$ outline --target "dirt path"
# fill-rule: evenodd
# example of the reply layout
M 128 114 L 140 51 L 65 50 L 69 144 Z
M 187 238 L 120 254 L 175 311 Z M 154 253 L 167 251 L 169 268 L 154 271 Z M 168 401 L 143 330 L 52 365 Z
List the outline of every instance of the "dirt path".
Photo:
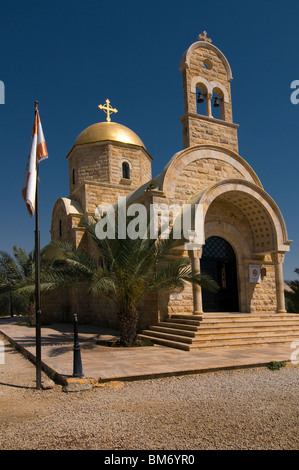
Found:
M 265 368 L 223 372 L 123 383 L 112 384 L 86 391 L 64 393 L 58 384 L 51 389 L 38 391 L 35 387 L 35 366 L 5 342 L 5 364 L 0 364 L 0 450 L 77 450 L 144 450 L 259 449 L 298 449 L 298 397 L 299 367 L 286 367 L 274 372 Z

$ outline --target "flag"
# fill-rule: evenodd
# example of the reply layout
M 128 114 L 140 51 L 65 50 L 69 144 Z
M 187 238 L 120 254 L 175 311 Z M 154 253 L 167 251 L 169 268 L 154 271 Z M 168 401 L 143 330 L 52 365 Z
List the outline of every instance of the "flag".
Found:
M 27 209 L 31 217 L 33 216 L 35 209 L 36 185 L 37 170 L 37 166 L 39 162 L 49 157 L 48 156 L 46 145 L 39 114 L 38 110 L 36 110 L 32 133 L 31 147 L 27 162 L 24 181 L 22 191 L 22 195 L 24 200 L 26 204 Z

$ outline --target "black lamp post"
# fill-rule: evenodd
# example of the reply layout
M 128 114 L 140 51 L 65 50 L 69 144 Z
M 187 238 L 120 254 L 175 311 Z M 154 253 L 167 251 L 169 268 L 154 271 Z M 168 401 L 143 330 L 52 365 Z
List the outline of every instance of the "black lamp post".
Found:
M 78 329 L 77 314 L 74 314 L 74 337 L 73 358 L 73 377 L 81 378 L 84 377 L 82 366 L 81 355 L 79 342 L 78 337 Z

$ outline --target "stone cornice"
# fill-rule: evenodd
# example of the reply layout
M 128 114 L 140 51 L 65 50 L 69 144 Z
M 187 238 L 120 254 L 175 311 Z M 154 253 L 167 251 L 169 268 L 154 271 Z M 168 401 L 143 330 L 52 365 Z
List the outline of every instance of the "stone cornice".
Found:
M 217 119 L 213 117 L 209 117 L 204 115 L 200 115 L 195 113 L 186 112 L 183 116 L 179 118 L 181 122 L 185 119 L 190 117 L 198 120 L 202 120 L 217 124 L 236 129 L 239 127 L 239 124 L 237 124 L 218 119 Z

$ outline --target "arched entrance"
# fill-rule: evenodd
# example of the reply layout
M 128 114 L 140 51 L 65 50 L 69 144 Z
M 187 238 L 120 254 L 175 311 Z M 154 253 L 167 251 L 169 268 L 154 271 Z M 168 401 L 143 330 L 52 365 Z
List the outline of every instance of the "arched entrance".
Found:
M 227 241 L 220 237 L 212 236 L 207 239 L 203 248 L 201 263 L 201 272 L 209 274 L 218 284 L 221 289 L 216 293 L 212 293 L 209 291 L 203 289 L 202 292 L 203 312 L 235 312 L 239 311 L 238 291 L 237 277 L 236 258 L 233 248 Z

